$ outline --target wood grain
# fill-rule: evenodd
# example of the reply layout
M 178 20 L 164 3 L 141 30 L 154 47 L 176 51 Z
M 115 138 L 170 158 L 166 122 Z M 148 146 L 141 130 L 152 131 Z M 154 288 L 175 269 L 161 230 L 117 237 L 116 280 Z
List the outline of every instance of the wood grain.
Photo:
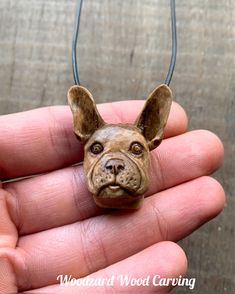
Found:
M 235 2 L 231 0 L 204 0 L 192 1 L 182 0 L 177 2 L 178 50 L 177 64 L 171 86 L 175 93 L 175 99 L 185 107 L 190 119 L 190 129 L 203 128 L 211 130 L 219 135 L 224 142 L 226 158 L 223 166 L 216 176 L 226 189 L 227 197 L 227 204 L 223 213 L 214 220 L 180 243 L 187 253 L 189 260 L 189 276 L 197 277 L 195 293 L 235 293 L 235 238 L 234 234 L 235 214 L 235 201 L 234 197 L 235 183 L 235 73 L 234 69 L 235 57 Z M 130 0 L 126 1 L 116 0 L 86 0 L 84 3 L 78 49 L 79 74 L 82 84 L 92 92 L 97 102 L 146 98 L 155 86 L 163 82 L 168 68 L 171 48 L 169 2 L 162 0 Z M 71 45 L 76 1 L 30 0 L 0 0 L 0 114 L 10 113 L 47 105 L 65 104 L 67 90 L 73 83 L 71 64 Z M 177 288 L 174 293 L 188 292 L 187 288 Z

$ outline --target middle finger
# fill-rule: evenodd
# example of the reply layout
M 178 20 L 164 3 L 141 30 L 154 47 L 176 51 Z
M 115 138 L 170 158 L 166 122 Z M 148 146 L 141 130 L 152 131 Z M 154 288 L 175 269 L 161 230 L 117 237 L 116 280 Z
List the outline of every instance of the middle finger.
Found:
M 5 184 L 4 187 L 13 195 L 9 205 L 11 216 L 18 228 L 21 235 L 32 233 L 68 224 L 88 218 L 102 213 L 109 210 L 100 209 L 95 205 L 91 195 L 87 191 L 85 179 L 81 165 L 60 170 L 34 178 L 12 183 Z M 222 145 L 216 136 L 209 132 L 205 131 L 195 131 L 172 138 L 165 139 L 159 148 L 152 153 L 151 183 L 147 196 L 151 195 L 157 192 L 206 174 L 213 172 L 219 165 L 223 155 Z

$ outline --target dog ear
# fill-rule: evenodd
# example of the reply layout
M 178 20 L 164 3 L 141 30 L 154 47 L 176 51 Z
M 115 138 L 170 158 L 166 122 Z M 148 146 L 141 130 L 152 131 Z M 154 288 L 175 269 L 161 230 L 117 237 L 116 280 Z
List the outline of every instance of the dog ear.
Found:
M 169 114 L 172 101 L 172 93 L 169 87 L 163 84 L 156 88 L 149 96 L 140 115 L 139 116 L 136 121 L 135 124 L 141 131 L 143 135 L 146 139 L 148 143 L 149 149 L 152 150 L 158 146 L 161 142 L 163 138 L 163 131 L 167 121 Z
M 74 132 L 81 141 L 83 143 L 85 143 L 96 130 L 105 124 L 105 123 L 98 112 L 97 108 L 91 93 L 85 88 L 81 86 L 72 86 L 68 92 L 68 102 L 72 111 L 73 115 Z

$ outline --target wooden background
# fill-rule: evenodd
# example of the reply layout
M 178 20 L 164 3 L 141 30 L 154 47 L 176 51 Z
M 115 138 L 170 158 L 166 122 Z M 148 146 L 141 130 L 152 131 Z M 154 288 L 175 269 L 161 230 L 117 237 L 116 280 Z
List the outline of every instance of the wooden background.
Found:
M 177 65 L 171 86 L 175 93 L 177 101 L 185 107 L 190 119 L 190 129 L 203 128 L 211 130 L 218 134 L 224 142 L 226 155 L 223 167 L 215 176 L 225 186 L 227 197 L 226 207 L 220 216 L 180 243 L 187 253 L 189 260 L 189 276 L 197 278 L 195 293 L 235 293 L 235 238 L 234 234 L 235 214 L 234 190 L 235 186 L 235 73 L 234 69 L 235 57 L 235 1 L 229 0 L 179 0 L 177 4 L 178 50 Z M 157 85 L 163 82 L 169 65 L 171 40 L 170 35 L 170 26 L 169 1 L 163 0 L 84 0 L 78 50 L 80 78 L 83 84 L 91 90 L 98 102 L 132 99 L 143 99 Z M 10 113 L 47 105 L 66 104 L 66 91 L 73 82 L 71 64 L 71 42 L 76 4 L 76 0 L 0 0 L 0 114 Z M 191 290 L 180 288 L 174 293 L 185 293 Z

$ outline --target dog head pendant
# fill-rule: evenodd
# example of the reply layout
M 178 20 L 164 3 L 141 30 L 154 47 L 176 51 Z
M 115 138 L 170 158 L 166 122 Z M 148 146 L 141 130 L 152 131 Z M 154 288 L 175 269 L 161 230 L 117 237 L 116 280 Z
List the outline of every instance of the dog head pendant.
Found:
M 81 86 L 72 86 L 68 92 L 68 101 L 73 114 L 74 131 L 77 137 L 84 145 L 84 170 L 87 177 L 88 189 L 93 195 L 96 204 L 101 207 L 112 208 L 139 208 L 143 202 L 144 194 L 148 190 L 149 179 L 150 151 L 157 147 L 161 143 L 163 136 L 163 132 L 170 110 L 172 99 L 172 93 L 168 86 L 164 85 L 160 85 L 148 97 L 142 111 L 134 124 L 106 124 L 98 112 L 93 98 L 90 92 L 85 88 Z

